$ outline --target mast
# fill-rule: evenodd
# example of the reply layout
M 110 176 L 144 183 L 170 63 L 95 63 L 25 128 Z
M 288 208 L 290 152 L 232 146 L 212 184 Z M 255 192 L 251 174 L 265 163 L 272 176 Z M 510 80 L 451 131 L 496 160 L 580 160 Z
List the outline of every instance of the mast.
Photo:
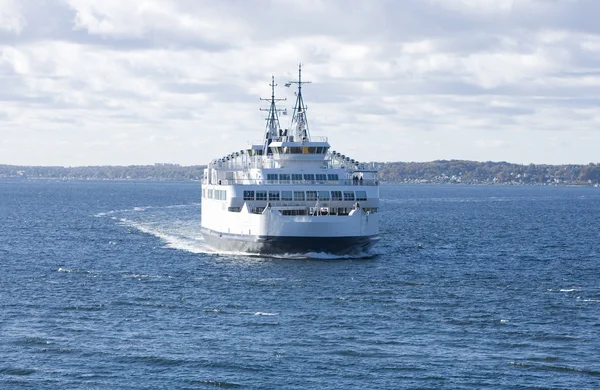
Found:
M 295 140 L 300 141 L 310 141 L 310 136 L 306 114 L 307 107 L 304 104 L 302 96 L 302 85 L 305 84 L 312 83 L 309 81 L 302 81 L 301 74 L 302 66 L 300 62 L 299 67 L 299 76 L 297 81 L 290 81 L 284 85 L 288 88 L 292 84 L 298 84 L 298 90 L 296 94 L 296 102 L 294 108 L 290 129 L 295 132 L 294 133 Z
M 274 88 L 278 85 L 274 81 L 274 76 L 272 76 L 272 82 L 268 85 L 270 85 L 272 90 L 272 94 L 270 99 L 260 98 L 260 100 L 266 101 L 270 101 L 270 105 L 269 109 L 260 108 L 261 111 L 268 111 L 267 121 L 265 135 L 263 150 L 264 154 L 267 154 L 268 146 L 272 139 L 276 139 L 282 135 L 281 132 L 278 114 L 280 112 L 282 112 L 284 116 L 288 112 L 284 109 L 279 109 L 275 106 L 277 101 L 285 101 L 285 98 L 275 98 Z

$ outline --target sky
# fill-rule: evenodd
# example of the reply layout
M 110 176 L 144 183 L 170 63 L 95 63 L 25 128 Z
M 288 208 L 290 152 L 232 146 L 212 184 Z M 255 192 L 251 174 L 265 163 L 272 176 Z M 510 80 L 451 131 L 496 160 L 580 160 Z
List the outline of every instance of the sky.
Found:
M 275 76 L 277 97 L 288 99 L 278 107 L 292 109 L 295 92 L 283 85 L 297 78 L 298 63 L 303 63 L 303 79 L 313 82 L 303 88 L 311 136 L 327 136 L 333 149 L 360 161 L 428 161 L 447 159 L 545 164 L 585 164 L 600 161 L 600 0 L 187 0 L 0 0 L 0 164 L 81 166 L 171 163 L 196 166 L 247 147 L 250 142 L 262 138 L 265 126 L 262 98 L 269 98 L 271 76 Z M 282 128 L 289 127 L 290 116 L 282 116 Z

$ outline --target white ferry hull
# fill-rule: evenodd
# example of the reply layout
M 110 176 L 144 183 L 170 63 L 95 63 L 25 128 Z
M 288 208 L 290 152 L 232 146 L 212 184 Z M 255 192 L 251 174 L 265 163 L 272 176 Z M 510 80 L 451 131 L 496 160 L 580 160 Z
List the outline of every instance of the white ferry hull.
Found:
M 277 210 L 267 209 L 261 214 L 248 213 L 246 207 L 240 212 L 234 213 L 223 211 L 218 208 L 202 205 L 202 234 L 206 242 L 210 247 L 223 251 L 265 254 L 303 254 L 312 252 L 348 255 L 366 253 L 379 241 L 378 230 L 378 213 L 370 214 L 358 210 L 347 216 L 283 216 Z

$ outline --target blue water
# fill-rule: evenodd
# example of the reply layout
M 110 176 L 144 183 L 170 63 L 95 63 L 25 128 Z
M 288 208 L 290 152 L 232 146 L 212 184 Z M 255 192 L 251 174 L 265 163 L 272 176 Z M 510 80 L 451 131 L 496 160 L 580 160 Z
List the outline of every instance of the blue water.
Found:
M 163 388 L 362 389 L 428 388 L 563 389 L 600 388 L 600 189 L 565 187 L 435 186 L 382 186 L 382 240 L 375 255 L 365 258 L 335 258 L 322 254 L 268 258 L 210 252 L 199 235 L 200 192 L 198 183 L 138 182 L 36 182 L 0 181 L 0 389 L 102 388 L 135 389 Z

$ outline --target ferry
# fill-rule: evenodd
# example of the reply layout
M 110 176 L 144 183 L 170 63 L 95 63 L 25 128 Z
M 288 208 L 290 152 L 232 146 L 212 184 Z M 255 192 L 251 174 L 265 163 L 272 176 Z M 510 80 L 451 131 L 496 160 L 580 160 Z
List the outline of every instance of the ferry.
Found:
M 270 102 L 270 107 L 260 110 L 268 112 L 264 137 L 242 149 L 212 160 L 204 171 L 202 180 L 201 231 L 207 245 L 219 251 L 259 254 L 292 254 L 323 253 L 339 255 L 367 255 L 379 240 L 379 187 L 376 164 L 363 163 L 332 149 L 326 137 L 311 136 L 308 125 L 307 110 L 303 100 L 302 86 L 311 82 L 302 81 L 302 65 L 298 66 L 298 80 L 287 82 L 285 86 L 297 85 L 296 99 L 289 128 L 281 129 L 279 117 L 287 114 L 286 110 L 277 108 L 277 103 L 285 99 L 275 98 L 275 80 L 272 76 L 270 99 L 259 99 Z

